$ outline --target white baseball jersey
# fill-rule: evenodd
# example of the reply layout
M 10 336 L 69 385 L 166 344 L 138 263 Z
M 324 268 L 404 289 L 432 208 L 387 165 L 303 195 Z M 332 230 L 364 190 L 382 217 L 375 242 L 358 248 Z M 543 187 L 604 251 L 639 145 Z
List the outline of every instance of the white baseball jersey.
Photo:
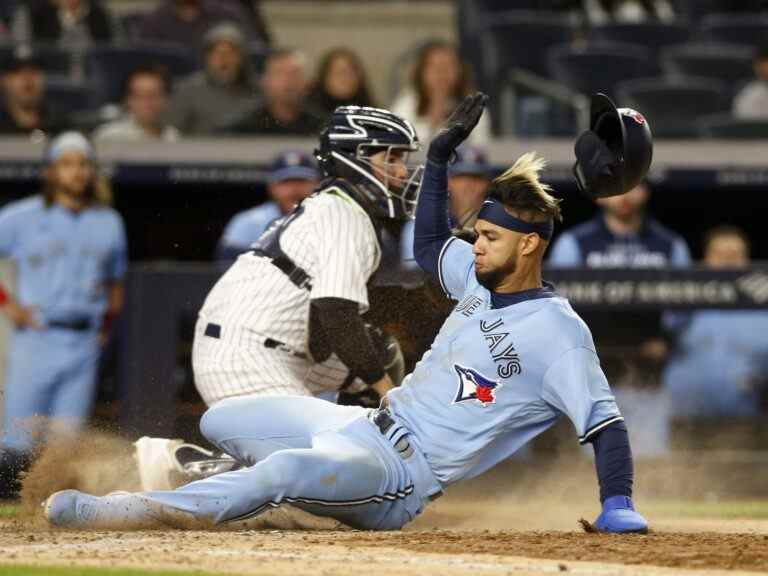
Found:
M 310 385 L 307 381 L 311 365 L 308 355 L 309 304 L 311 299 L 335 297 L 358 302 L 362 313 L 368 309 L 367 281 L 378 266 L 381 255 L 376 233 L 370 218 L 360 206 L 340 188 L 330 187 L 304 200 L 298 213 L 284 229 L 279 240 L 281 250 L 310 276 L 311 289 L 299 288 L 267 257 L 248 252 L 241 255 L 210 291 L 199 314 L 193 349 L 193 364 L 196 386 L 208 405 L 224 397 L 251 394 L 263 395 L 306 394 L 316 393 L 324 386 L 338 385 L 337 377 L 330 382 L 313 372 Z M 266 340 L 279 342 L 279 347 L 265 347 Z

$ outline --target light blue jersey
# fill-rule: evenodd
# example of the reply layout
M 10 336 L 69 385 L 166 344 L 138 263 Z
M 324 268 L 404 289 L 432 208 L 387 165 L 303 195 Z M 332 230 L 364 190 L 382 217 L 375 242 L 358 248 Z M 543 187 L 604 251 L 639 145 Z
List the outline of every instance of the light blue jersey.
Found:
M 266 231 L 270 224 L 283 215 L 276 203 L 271 201 L 241 212 L 232 217 L 225 229 L 219 244 L 218 252 L 221 259 L 233 259 L 246 250 Z
M 5 206 L 0 213 L 0 255 L 14 260 L 17 267 L 17 299 L 23 306 L 34 307 L 39 311 L 39 322 L 44 325 L 49 321 L 69 321 L 86 319 L 97 326 L 107 307 L 105 284 L 109 281 L 121 279 L 125 274 L 127 263 L 125 232 L 121 218 L 113 209 L 105 207 L 89 207 L 75 214 L 56 203 L 46 206 L 42 196 L 34 196 Z
M 517 303 L 497 309 L 492 308 L 490 291 L 479 284 L 474 273 L 472 246 L 453 237 L 443 246 L 439 266 L 441 284 L 446 293 L 459 302 L 442 327 L 432 346 L 400 388 L 390 391 L 387 396 L 392 414 L 409 429 L 438 480 L 445 485 L 476 476 L 500 462 L 552 425 L 563 413 L 572 421 L 582 443 L 611 423 L 623 420 L 600 365 L 589 329 L 566 301 L 547 288 L 522 292 Z
M 89 414 L 95 394 L 95 377 L 99 356 L 98 331 L 107 306 L 107 283 L 122 280 L 126 270 L 126 241 L 122 220 L 115 210 L 104 207 L 88 207 L 75 214 L 56 203 L 47 207 L 42 197 L 36 196 L 5 206 L 0 212 L 0 256 L 11 258 L 17 265 L 17 289 L 15 297 L 22 306 L 35 308 L 39 329 L 16 330 L 11 344 L 4 401 L 5 427 L 2 443 L 3 447 L 21 451 L 29 450 L 34 445 L 34 435 L 28 425 L 28 418 L 47 416 L 77 428 Z

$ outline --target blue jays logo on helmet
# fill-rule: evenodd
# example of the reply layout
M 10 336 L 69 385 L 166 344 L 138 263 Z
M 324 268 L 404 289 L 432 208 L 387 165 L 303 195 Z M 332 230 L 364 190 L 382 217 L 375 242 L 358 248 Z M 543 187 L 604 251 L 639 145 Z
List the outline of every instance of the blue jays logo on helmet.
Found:
M 344 178 L 357 185 L 366 198 L 377 210 L 380 215 L 390 218 L 412 217 L 414 213 L 423 170 L 423 166 L 408 166 L 408 153 L 419 150 L 419 141 L 415 130 L 410 122 L 391 112 L 378 108 L 354 106 L 341 106 L 335 110 L 328 124 L 320 134 L 320 146 L 316 152 L 321 171 L 327 176 Z M 380 152 L 386 152 L 383 162 L 374 165 L 369 157 Z
M 496 380 L 489 379 L 474 369 L 465 367 L 455 364 L 454 367 L 459 378 L 458 390 L 453 403 L 457 403 L 470 400 L 475 400 L 484 406 L 495 403 L 496 399 L 496 392 L 503 386 L 500 382 Z

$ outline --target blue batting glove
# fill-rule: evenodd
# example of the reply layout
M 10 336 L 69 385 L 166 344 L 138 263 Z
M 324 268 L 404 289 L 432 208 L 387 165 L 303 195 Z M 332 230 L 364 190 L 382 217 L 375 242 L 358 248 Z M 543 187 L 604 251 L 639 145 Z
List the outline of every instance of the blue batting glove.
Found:
M 648 524 L 644 517 L 635 511 L 631 497 L 621 496 L 613 496 L 606 499 L 603 503 L 602 511 L 594 523 L 594 527 L 602 531 L 612 533 L 646 533 L 648 528 Z

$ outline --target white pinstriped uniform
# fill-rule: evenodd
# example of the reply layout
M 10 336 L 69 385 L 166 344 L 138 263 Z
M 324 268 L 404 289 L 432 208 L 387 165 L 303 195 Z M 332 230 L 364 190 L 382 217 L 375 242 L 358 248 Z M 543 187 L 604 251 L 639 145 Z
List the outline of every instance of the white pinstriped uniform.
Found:
M 308 355 L 309 299 L 335 297 L 358 302 L 361 314 L 369 308 L 366 283 L 379 264 L 381 253 L 375 230 L 369 217 L 360 206 L 341 189 L 331 187 L 303 201 L 303 213 L 287 226 L 280 239 L 281 250 L 297 265 L 305 270 L 311 278 L 311 290 L 299 288 L 267 258 L 249 252 L 240 256 L 209 293 L 199 314 L 195 333 L 192 357 L 196 387 L 208 405 L 226 397 L 248 395 L 307 395 L 338 387 L 344 378 L 343 367 L 333 356 L 326 364 L 311 366 L 311 360 L 299 357 L 290 351 Z M 210 322 L 221 326 L 220 338 L 205 336 L 205 329 Z M 283 343 L 291 350 L 265 348 L 263 343 L 268 337 Z

